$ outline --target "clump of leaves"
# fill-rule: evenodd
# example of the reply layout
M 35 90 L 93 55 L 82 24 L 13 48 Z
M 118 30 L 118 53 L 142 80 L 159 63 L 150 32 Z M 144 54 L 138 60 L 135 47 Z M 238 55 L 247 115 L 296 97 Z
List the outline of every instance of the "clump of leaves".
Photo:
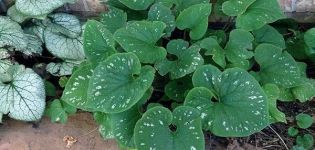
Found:
M 286 122 L 285 114 L 277 108 L 277 100 L 290 101 L 297 99 L 304 102 L 315 96 L 315 91 L 306 90 L 314 87 L 314 80 L 307 77 L 306 72 L 306 63 L 298 62 L 287 50 L 287 44 L 284 38 L 275 27 L 267 25 L 284 17 L 277 0 L 226 0 L 221 5 L 224 15 L 236 18 L 236 25 L 228 34 L 223 30 L 214 30 L 208 28 L 209 15 L 215 10 L 209 0 L 151 0 L 145 1 L 107 0 L 109 11 L 100 15 L 99 21 L 89 20 L 86 24 L 83 35 L 84 49 L 87 60 L 81 64 L 69 79 L 65 87 L 62 98 L 66 102 L 78 108 L 89 111 L 94 112 L 96 121 L 100 124 L 100 131 L 104 138 L 114 138 L 122 147 L 140 149 L 204 149 L 204 139 L 203 132 L 210 132 L 215 135 L 225 137 L 241 137 L 253 134 L 276 122 Z M 289 93 L 292 98 L 286 98 Z

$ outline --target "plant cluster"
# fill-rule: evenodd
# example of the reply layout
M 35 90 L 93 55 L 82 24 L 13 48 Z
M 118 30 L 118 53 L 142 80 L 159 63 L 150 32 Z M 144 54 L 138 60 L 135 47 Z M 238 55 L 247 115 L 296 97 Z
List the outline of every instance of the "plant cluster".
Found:
M 277 100 L 288 102 L 296 101 L 305 102 L 315 97 L 315 80 L 307 76 L 308 62 L 315 61 L 315 29 L 298 32 L 293 24 L 290 28 L 271 23 L 278 22 L 289 24 L 281 10 L 277 0 L 219 0 L 212 2 L 205 0 L 107 0 L 108 11 L 100 15 L 99 19 L 81 23 L 75 16 L 62 13 L 49 14 L 56 8 L 73 0 L 61 0 L 50 2 L 49 8 L 38 0 L 33 3 L 29 0 L 17 0 L 8 12 L 8 17 L 0 16 L 0 42 L 1 52 L 0 71 L 2 84 L 0 84 L 0 112 L 16 119 L 30 121 L 39 119 L 44 110 L 45 97 L 43 80 L 31 70 L 15 63 L 10 58 L 10 51 L 20 51 L 25 54 L 41 53 L 43 45 L 51 54 L 58 58 L 58 62 L 52 62 L 47 65 L 47 71 L 56 76 L 72 75 L 69 79 L 62 77 L 59 81 L 61 87 L 65 86 L 61 99 L 49 104 L 46 114 L 52 117 L 52 121 L 66 122 L 68 114 L 75 113 L 77 108 L 86 111 L 93 112 L 95 121 L 100 124 L 100 132 L 104 138 L 114 138 L 122 148 L 145 150 L 163 149 L 174 150 L 200 150 L 205 149 L 204 133 L 210 133 L 222 137 L 245 137 L 260 131 L 271 124 L 278 122 L 286 123 L 286 115 L 277 108 Z M 311 135 L 297 136 L 297 145 L 307 149 L 312 148 Z M 222 27 L 211 23 L 212 14 L 230 18 L 226 26 Z M 299 128 L 308 128 L 309 120 L 302 116 L 296 118 Z M 47 94 L 54 96 L 54 85 L 46 84 Z M 294 127 L 288 131 L 293 136 L 297 135 Z M 31 118 L 17 118 L 14 113 L 20 116 L 31 116 Z M 18 23 L 23 23 L 22 29 Z

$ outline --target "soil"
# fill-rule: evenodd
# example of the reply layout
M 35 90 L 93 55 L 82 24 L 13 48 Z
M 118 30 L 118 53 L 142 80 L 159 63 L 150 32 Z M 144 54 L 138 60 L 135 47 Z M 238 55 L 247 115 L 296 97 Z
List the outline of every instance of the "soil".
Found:
M 98 128 L 90 113 L 80 112 L 72 116 L 70 116 L 67 124 L 59 124 L 50 122 L 49 118 L 45 117 L 37 124 L 27 123 L 10 119 L 8 120 L 3 120 L 3 124 L 0 128 L 0 150 L 118 150 L 118 147 L 115 141 L 111 140 L 105 140 L 99 135 Z M 67 143 L 63 141 L 65 136 L 73 137 L 73 138 L 78 141 L 74 143 L 70 148 L 66 148 Z

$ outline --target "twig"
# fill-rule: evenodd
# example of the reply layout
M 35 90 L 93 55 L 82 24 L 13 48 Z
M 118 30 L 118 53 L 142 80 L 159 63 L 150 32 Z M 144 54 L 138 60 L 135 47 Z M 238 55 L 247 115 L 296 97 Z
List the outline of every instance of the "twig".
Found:
M 97 130 L 98 130 L 99 127 L 97 127 L 92 130 L 84 134 L 77 137 L 78 138 L 86 136 L 92 133 Z
M 279 138 L 287 150 L 289 150 L 289 149 L 285 142 L 279 134 L 270 126 L 269 127 Z

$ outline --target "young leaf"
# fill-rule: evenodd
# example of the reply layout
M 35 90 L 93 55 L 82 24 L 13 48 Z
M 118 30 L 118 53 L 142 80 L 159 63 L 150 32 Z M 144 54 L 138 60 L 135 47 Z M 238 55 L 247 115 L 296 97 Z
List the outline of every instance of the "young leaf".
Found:
M 299 68 L 297 64 L 292 56 L 286 52 L 283 52 L 279 47 L 269 44 L 261 44 L 256 48 L 255 53 L 255 58 L 258 63 L 260 66 L 260 70 L 259 74 L 261 79 L 261 82 L 264 84 L 270 83 L 275 84 L 280 87 L 288 88 L 293 87 L 299 85 L 301 81 L 301 77 Z
M 263 129 L 269 124 L 268 114 L 267 99 L 263 90 L 255 79 L 248 73 L 244 70 L 237 68 L 228 69 L 221 73 L 215 66 L 207 65 L 197 69 L 193 76 L 193 83 L 195 88 L 190 91 L 186 97 L 185 102 L 185 106 L 191 106 L 200 110 L 201 112 L 201 117 L 203 121 L 203 128 L 206 130 L 210 130 L 214 135 L 225 137 L 241 137 L 250 135 Z
M 17 10 L 26 15 L 33 16 L 38 16 L 48 14 L 54 10 L 55 9 L 65 4 L 66 3 L 73 3 L 77 0 L 55 0 L 51 1 L 41 0 L 16 0 L 15 4 L 17 9 Z
M 76 112 L 76 108 L 60 100 L 57 99 L 48 104 L 47 109 L 45 111 L 45 115 L 49 116 L 51 118 L 51 122 L 59 122 L 65 124 L 67 121 L 69 113 L 70 114 L 72 114 Z
M 83 46 L 82 37 L 74 38 L 70 38 L 63 35 L 59 33 L 56 33 L 52 32 L 50 28 L 47 28 L 44 33 L 44 36 L 46 47 L 53 55 L 62 59 L 79 60 L 83 60 L 85 57 Z
M 115 53 L 116 53 L 115 46 L 115 41 L 112 34 L 111 34 L 109 30 L 106 29 L 106 26 L 99 22 L 94 20 L 89 20 L 86 24 L 86 26 L 84 32 L 84 50 L 87 57 L 89 61 L 95 64 L 96 64 L 104 60 L 111 55 Z
M 297 126 L 298 124 L 299 128 L 306 129 L 312 126 L 313 122 L 314 122 L 313 118 L 309 115 L 308 114 L 300 113 L 300 114 L 296 116 Z
M 125 51 L 135 53 L 139 58 L 142 63 L 154 63 L 158 60 L 160 60 L 166 57 L 166 51 L 163 47 L 159 47 L 155 45 L 158 40 L 163 36 L 163 32 L 166 26 L 163 22 L 155 21 L 151 22 L 147 21 L 136 21 L 131 24 L 128 25 L 124 28 L 118 29 L 114 36 L 115 40 L 122 46 Z
M 188 107 L 182 106 L 175 109 L 173 113 L 167 109 L 161 106 L 157 106 L 148 110 L 137 123 L 135 129 L 135 141 L 137 149 L 141 150 L 154 149 L 182 150 L 199 150 L 205 149 L 204 136 L 201 127 L 201 123 L 200 116 L 199 112 L 195 109 Z M 169 125 L 170 126 L 174 126 L 176 129 L 170 129 Z
M 245 13 L 245 12 L 249 6 L 255 2 L 257 0 L 229 0 L 225 2 L 224 2 L 222 6 L 222 9 L 225 14 L 229 16 L 237 16 L 242 14 Z
M 40 76 L 38 76 L 35 72 L 30 69 L 25 69 L 24 66 L 14 66 L 13 70 L 11 75 L 13 79 L 9 84 L 0 84 L 0 112 L 3 114 L 8 114 L 12 118 L 19 120 L 28 121 L 36 121 L 40 119 L 43 114 L 45 107 L 45 88 L 44 83 Z
M 156 4 L 152 6 L 151 7 L 148 14 L 148 20 L 153 21 L 161 21 L 165 23 L 166 24 L 166 28 L 165 29 L 166 35 L 164 36 L 168 37 L 171 36 L 172 33 L 175 29 L 176 25 L 175 21 L 175 17 L 172 12 L 171 9 L 161 4 Z
M 209 2 L 208 4 L 199 4 L 193 5 L 187 8 L 180 13 L 176 20 L 176 24 L 179 29 L 182 30 L 186 29 L 190 29 L 190 38 L 194 40 L 197 40 L 203 37 L 205 34 L 208 28 L 208 18 L 211 13 L 211 10 L 212 6 Z
M 108 115 L 104 114 L 106 113 L 99 112 L 95 112 L 93 115 L 95 121 L 100 125 L 99 127 L 99 131 L 101 135 L 104 139 L 113 139 L 115 138 L 112 130 L 112 125 L 111 125 L 109 120 Z
M 107 59 L 99 64 L 95 69 L 92 77 L 90 81 L 88 92 L 88 106 L 102 112 L 109 113 L 118 113 L 127 110 L 137 103 L 149 88 L 150 88 L 154 78 L 155 70 L 151 66 L 147 66 L 141 67 L 140 61 L 135 54 L 131 53 L 123 53 L 121 54 L 115 54 L 111 56 Z
M 304 78 L 306 79 L 303 80 L 305 80 L 303 84 L 299 86 L 292 88 L 291 91 L 293 95 L 295 98 L 296 99 L 303 103 L 304 102 L 305 102 L 312 99 L 314 96 L 315 98 L 315 91 L 314 93 L 315 89 L 315 80 L 311 79 Z
M 270 122 L 282 122 L 286 123 L 286 117 L 284 113 L 279 110 L 278 111 L 277 104 L 277 99 L 278 99 L 280 94 L 280 90 L 276 85 L 272 84 L 267 84 L 263 86 L 263 88 L 267 96 L 268 100 L 268 105 L 270 120 Z
M 104 24 L 105 28 L 107 29 L 113 34 L 120 28 L 125 27 L 127 22 L 127 13 L 124 12 L 124 11 L 114 7 L 109 7 L 107 12 L 101 14 L 100 17 L 100 22 Z
M 119 0 L 121 3 L 125 5 L 131 9 L 136 10 L 145 10 L 156 0 Z
M 296 144 L 299 146 L 301 146 L 305 148 L 306 149 L 311 149 L 313 147 L 314 143 L 314 139 L 312 135 L 310 134 L 306 134 L 302 136 L 298 136 L 296 139 Z
M 47 17 L 51 20 L 51 24 L 49 24 L 49 26 L 51 29 L 51 31 L 60 33 L 67 36 L 67 37 L 76 38 L 80 36 L 82 31 L 80 22 L 78 18 L 76 16 L 64 13 L 57 13 L 55 14 L 50 15 Z
M 199 46 L 194 45 L 190 47 L 189 48 L 189 43 L 183 40 L 179 39 L 180 40 L 174 40 L 170 41 L 167 45 L 167 51 L 168 53 L 176 56 L 177 58 L 174 60 L 169 60 L 166 58 L 163 60 L 156 63 L 155 66 L 160 74 L 161 75 L 163 76 L 170 72 L 170 74 L 171 79 L 177 79 L 182 77 L 193 72 L 197 69 L 198 66 L 203 65 L 204 61 L 202 57 L 199 52 L 200 50 Z
M 200 45 L 201 47 L 202 48 L 208 50 L 205 53 L 206 56 L 211 55 L 214 62 L 220 66 L 220 67 L 225 68 L 226 66 L 226 61 L 225 52 L 224 50 L 217 41 L 216 39 L 210 37 L 202 40 Z
M 249 6 L 244 13 L 243 13 L 239 15 L 238 16 L 236 20 L 236 27 L 251 31 L 254 30 L 258 29 L 269 23 L 271 23 L 279 19 L 284 18 L 284 15 L 281 9 L 277 0 L 267 0 L 269 1 L 263 0 L 257 0 Z
M 52 97 L 56 96 L 56 86 L 55 88 L 54 84 L 50 83 L 52 82 L 46 81 L 44 82 L 45 86 L 46 95 L 48 96 L 52 96 Z
M 288 128 L 288 135 L 292 137 L 295 137 L 297 134 L 298 136 L 299 130 L 293 127 L 289 127 L 291 128 Z
M 93 73 L 93 69 L 94 69 L 91 64 L 87 64 L 85 65 L 81 65 L 72 75 L 68 81 L 63 92 L 62 98 L 61 99 L 69 104 L 74 106 L 77 108 L 88 111 L 94 111 L 93 107 L 88 107 L 87 102 L 88 104 L 87 93 L 87 87 L 89 86 L 89 82 L 91 77 Z
M 9 17 L 0 16 L 0 48 L 5 46 L 9 46 L 14 47 L 19 49 L 23 49 L 27 47 L 27 39 L 21 28 L 21 26 L 17 23 L 8 18 Z
M 254 29 L 253 34 L 255 38 L 255 43 L 258 45 L 264 43 L 272 44 L 279 47 L 283 49 L 286 48 L 286 44 L 284 39 L 283 37 L 276 29 L 269 25 L 265 25 L 265 26 L 257 30 L 255 30 Z

